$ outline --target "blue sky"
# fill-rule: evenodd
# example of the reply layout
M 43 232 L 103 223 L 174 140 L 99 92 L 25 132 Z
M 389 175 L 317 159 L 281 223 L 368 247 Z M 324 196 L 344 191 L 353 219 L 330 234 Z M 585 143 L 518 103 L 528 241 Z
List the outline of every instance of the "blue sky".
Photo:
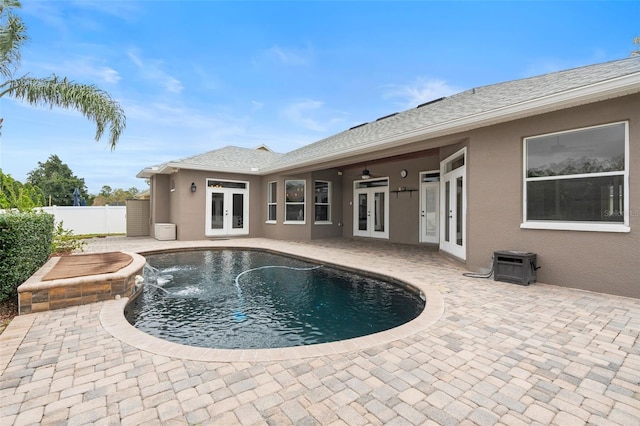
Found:
M 18 73 L 41 77 L 57 74 L 79 82 L 94 84 L 111 94 L 125 110 L 128 125 L 115 150 L 111 152 L 105 139 L 94 142 L 95 126 L 77 112 L 59 109 L 35 108 L 5 97 L 0 102 L 0 116 L 4 118 L 0 147 L 0 169 L 24 183 L 28 173 L 54 153 L 86 182 L 90 193 L 98 193 L 102 187 L 147 189 L 144 180 L 134 177 L 142 168 L 231 145 L 251 148 L 264 144 L 277 152 L 287 152 L 358 124 L 466 89 L 589 64 L 629 57 L 635 36 L 640 36 L 640 1 L 561 2 L 305 1 L 205 1 L 23 0 L 22 14 L 31 40 L 23 51 L 22 66 Z

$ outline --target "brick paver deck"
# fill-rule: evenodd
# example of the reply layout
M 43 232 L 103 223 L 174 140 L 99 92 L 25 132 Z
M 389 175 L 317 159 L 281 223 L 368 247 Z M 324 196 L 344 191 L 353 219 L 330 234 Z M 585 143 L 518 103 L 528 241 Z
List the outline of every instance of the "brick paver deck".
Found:
M 0 424 L 234 424 L 253 425 L 268 424 L 331 425 L 386 424 L 411 425 L 434 424 L 520 425 L 640 424 L 640 300 L 574 290 L 539 283 L 526 287 L 487 280 L 463 277 L 461 267 L 421 247 L 346 240 L 326 240 L 302 243 L 254 239 L 190 242 L 163 242 L 142 238 L 106 238 L 92 241 L 86 252 L 119 250 L 142 251 L 195 246 L 246 246 L 265 247 L 349 266 L 362 265 L 365 269 L 429 286 L 444 297 L 444 311 L 436 322 L 394 340 L 346 352 L 277 361 L 199 361 L 137 348 L 110 333 L 101 323 L 101 315 L 113 301 L 20 316 L 0 336 Z

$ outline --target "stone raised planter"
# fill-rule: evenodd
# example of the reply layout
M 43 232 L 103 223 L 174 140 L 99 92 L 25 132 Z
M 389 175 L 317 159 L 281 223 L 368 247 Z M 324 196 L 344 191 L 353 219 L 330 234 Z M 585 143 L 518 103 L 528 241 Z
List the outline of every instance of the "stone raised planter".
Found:
M 63 308 L 112 299 L 118 296 L 133 297 L 143 286 L 136 286 L 136 276 L 143 276 L 143 271 L 146 261 L 144 257 L 135 253 L 117 252 L 120 258 L 127 256 L 131 257 L 130 263 L 114 272 L 100 273 L 101 269 L 107 271 L 113 269 L 113 265 L 104 254 L 88 254 L 72 255 L 76 261 L 81 259 L 74 256 L 83 256 L 82 261 L 94 261 L 92 268 L 88 269 L 77 268 L 79 276 L 51 279 L 47 279 L 47 276 L 55 276 L 56 268 L 62 257 L 53 257 L 33 275 L 18 288 L 19 314 L 25 314 Z M 96 258 L 90 260 L 89 256 L 102 256 L 104 268 L 101 268 L 100 260 Z M 73 270 L 65 275 L 74 275 Z M 93 270 L 91 274 L 87 274 L 86 270 Z

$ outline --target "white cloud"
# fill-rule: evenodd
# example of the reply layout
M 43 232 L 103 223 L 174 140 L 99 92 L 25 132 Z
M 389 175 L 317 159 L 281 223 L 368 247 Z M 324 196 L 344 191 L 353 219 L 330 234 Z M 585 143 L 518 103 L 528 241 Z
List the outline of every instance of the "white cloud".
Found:
M 140 68 L 144 68 L 144 64 L 143 61 L 131 50 L 127 52 L 127 55 L 134 64 Z
M 280 62 L 286 65 L 300 66 L 309 64 L 312 60 L 313 56 L 312 50 L 309 46 L 303 49 L 286 48 L 276 45 L 273 46 L 265 51 L 267 56 Z
M 114 16 L 127 21 L 133 21 L 139 13 L 140 9 L 139 5 L 134 2 L 128 1 L 89 0 L 77 0 L 72 2 L 75 7 L 87 9 L 92 9 L 102 13 Z
M 599 62 L 604 62 L 609 60 L 620 59 L 609 54 L 604 50 L 600 48 L 595 48 L 590 57 L 586 56 L 580 62 L 575 59 L 570 60 L 552 57 L 538 57 L 533 59 L 524 70 L 519 77 L 523 78 L 546 74 L 569 69 L 583 66 Z
M 134 2 L 128 1 L 86 0 L 78 0 L 67 2 L 45 0 L 43 1 L 31 1 L 23 2 L 22 11 L 26 14 L 34 17 L 62 34 L 68 35 L 79 32 L 80 29 L 95 29 L 104 28 L 104 24 L 93 14 L 86 13 L 83 11 L 96 11 L 100 14 L 110 15 L 129 22 L 135 21 L 139 15 L 140 6 Z
M 28 68 L 47 74 L 55 73 L 59 76 L 68 78 L 75 81 L 86 82 L 93 84 L 117 84 L 121 79 L 120 73 L 113 68 L 100 63 L 102 61 L 94 57 L 86 56 L 62 61 L 57 63 L 47 62 L 38 62 L 40 63 L 31 62 L 27 63 Z
M 327 132 L 335 125 L 344 121 L 344 114 L 333 111 L 325 111 L 323 102 L 315 100 L 303 100 L 290 105 L 285 108 L 281 111 L 281 115 L 297 125 L 309 130 L 320 132 Z M 339 116 L 335 116 L 337 113 Z
M 310 112 L 319 110 L 323 105 L 321 101 L 306 100 L 294 104 L 287 107 L 282 111 L 282 115 L 296 124 L 308 129 L 318 131 L 323 131 L 324 129 L 317 121 L 309 116 Z
M 97 65 L 93 63 L 94 59 L 92 58 L 84 58 L 79 60 L 66 62 L 63 63 L 61 73 L 64 75 L 77 75 L 92 80 L 92 81 L 97 80 L 104 83 L 115 84 L 121 80 L 120 74 L 114 69 L 107 66 Z
M 170 76 L 167 76 L 164 83 L 166 89 L 170 92 L 175 93 L 179 93 L 182 91 L 183 87 L 182 83 L 177 79 Z
M 235 127 L 233 123 L 241 120 L 233 117 L 226 113 L 214 112 L 208 112 L 204 113 L 200 110 L 161 102 L 147 102 L 141 103 L 130 100 L 124 100 L 120 102 L 127 115 L 128 119 L 142 120 L 157 126 L 175 126 L 186 129 L 208 129 L 217 126 L 226 126 Z
M 419 78 L 411 84 L 399 85 L 390 85 L 388 90 L 384 95 L 384 99 L 393 98 L 399 98 L 403 109 L 408 109 L 429 101 L 454 94 L 464 89 L 449 85 L 446 81 L 438 79 L 431 79 Z
M 179 94 L 184 88 L 181 81 L 165 72 L 162 68 L 162 62 L 156 60 L 144 61 L 134 50 L 130 50 L 126 53 L 129 58 L 139 69 L 142 75 L 146 80 L 151 81 L 165 88 L 169 92 Z
M 32 1 L 23 3 L 22 11 L 27 15 L 30 15 L 44 22 L 49 26 L 59 31 L 64 32 L 68 31 L 68 24 L 64 19 L 62 11 L 59 6 L 51 2 L 46 2 Z
M 247 132 L 248 118 L 225 111 L 210 109 L 200 109 L 185 107 L 181 105 L 157 102 L 141 103 L 129 100 L 121 103 L 127 115 L 128 122 L 135 123 L 132 128 L 128 128 L 125 134 L 125 138 L 131 136 L 137 138 L 135 144 L 145 143 L 149 146 L 154 146 L 154 151 L 146 160 L 149 165 L 164 161 L 159 155 L 168 155 L 173 159 L 196 154 L 227 145 L 238 145 L 242 146 Z
M 527 68 L 523 71 L 522 76 L 523 78 L 545 74 L 569 68 L 568 62 L 560 59 L 552 58 L 538 58 L 529 64 Z
M 208 70 L 205 70 L 202 66 L 195 64 L 193 67 L 194 74 L 199 77 L 199 83 L 200 87 L 206 90 L 217 90 L 220 86 L 219 78 Z

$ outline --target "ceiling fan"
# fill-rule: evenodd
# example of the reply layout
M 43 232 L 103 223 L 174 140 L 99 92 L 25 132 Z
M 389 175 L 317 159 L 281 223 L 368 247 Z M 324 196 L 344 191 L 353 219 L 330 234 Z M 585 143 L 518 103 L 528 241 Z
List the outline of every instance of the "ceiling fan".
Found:
M 382 175 L 375 174 L 370 171 L 365 165 L 363 169 L 360 174 L 355 173 L 346 175 L 349 176 L 347 177 L 353 178 L 356 180 L 361 180 L 359 179 L 366 180 L 368 179 L 382 177 Z

